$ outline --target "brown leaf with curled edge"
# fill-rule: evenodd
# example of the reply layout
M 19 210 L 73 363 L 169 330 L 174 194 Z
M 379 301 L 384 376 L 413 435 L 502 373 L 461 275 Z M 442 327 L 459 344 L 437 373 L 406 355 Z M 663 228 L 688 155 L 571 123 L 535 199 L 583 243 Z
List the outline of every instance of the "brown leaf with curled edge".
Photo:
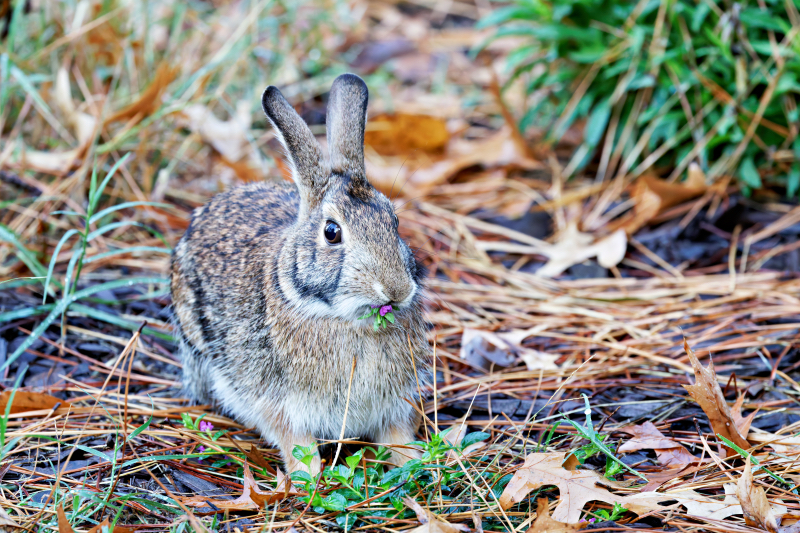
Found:
M 641 425 L 630 426 L 622 428 L 618 431 L 631 435 L 631 439 L 623 444 L 618 448 L 618 452 L 627 452 L 648 449 L 654 450 L 661 464 L 667 466 L 687 465 L 699 461 L 683 445 L 663 435 L 652 423 L 648 421 Z
M 278 471 L 276 488 L 274 491 L 264 492 L 260 490 L 249 468 L 249 464 L 244 462 L 244 477 L 243 492 L 241 496 L 233 500 L 215 500 L 205 496 L 198 496 L 179 498 L 183 504 L 197 508 L 214 506 L 219 509 L 236 510 L 260 510 L 265 506 L 284 499 L 291 495 L 299 494 L 298 490 L 293 487 L 289 478 Z
M 685 182 L 669 182 L 652 175 L 642 175 L 633 186 L 631 197 L 636 203 L 633 209 L 633 216 L 625 223 L 623 227 L 628 235 L 632 235 L 637 230 L 651 221 L 655 217 L 669 208 L 701 195 L 707 191 L 708 187 L 705 182 L 705 176 L 697 163 L 690 163 Z
M 711 426 L 715 433 L 728 439 L 745 450 L 751 446 L 739 432 L 734 419 L 722 393 L 721 388 L 717 380 L 712 360 L 706 369 L 702 366 L 684 338 L 684 348 L 689 358 L 695 373 L 695 385 L 683 385 L 691 396 L 698 403 L 709 419 Z
M 760 408 L 758 408 L 746 417 L 742 417 L 742 409 L 744 401 L 744 395 L 740 395 L 734 404 L 731 409 L 731 414 L 735 424 L 735 426 L 739 433 L 744 436 L 748 435 L 749 430 L 753 420 Z
M 424 508 L 413 499 L 409 497 L 405 497 L 402 501 L 416 513 L 418 520 L 423 524 L 411 530 L 408 533 L 454 533 L 458 532 L 469 531 L 468 526 L 461 524 L 451 524 L 445 521 L 432 512 Z
M 736 494 L 742 508 L 746 524 L 764 529 L 772 533 L 778 532 L 778 526 L 776 513 L 768 501 L 765 490 L 761 487 L 753 484 L 752 466 L 749 458 L 745 463 L 744 471 L 736 487 Z
M 618 503 L 633 513 L 640 515 L 656 510 L 665 510 L 669 508 L 658 504 L 673 499 L 663 494 L 651 492 L 628 495 L 617 495 L 608 491 L 605 487 L 623 488 L 616 482 L 605 478 L 596 472 L 587 470 L 569 470 L 563 467 L 568 453 L 534 453 L 527 456 L 524 464 L 514 475 L 502 494 L 499 501 L 502 508 L 506 509 L 521 501 L 532 491 L 544 486 L 554 485 L 558 487 L 560 492 L 560 501 L 552 516 L 554 520 L 571 523 L 576 523 L 585 504 L 591 501 L 601 501 L 611 504 Z
M 10 413 L 17 413 L 44 410 L 50 410 L 63 401 L 48 394 L 17 390 L 14 395 L 10 410 Z M 11 391 L 6 390 L 0 395 L 0 413 L 5 413 L 5 410 L 11 396 Z
M 402 113 L 371 116 L 364 137 L 365 144 L 374 149 L 378 154 L 392 156 L 412 154 L 418 151 L 430 154 L 442 154 L 450 138 L 446 122 L 441 118 L 425 115 Z
M 108 117 L 107 122 L 128 121 L 132 119 L 137 123 L 153 113 L 161 106 L 161 97 L 166 88 L 175 79 L 180 69 L 176 67 L 170 67 L 166 62 L 162 62 L 158 67 L 151 83 L 139 96 L 136 100 Z
M 582 526 L 581 524 L 570 524 L 557 521 L 550 516 L 547 498 L 539 498 L 537 501 L 537 517 L 530 528 L 527 531 L 527 533 L 571 533 L 580 530 Z

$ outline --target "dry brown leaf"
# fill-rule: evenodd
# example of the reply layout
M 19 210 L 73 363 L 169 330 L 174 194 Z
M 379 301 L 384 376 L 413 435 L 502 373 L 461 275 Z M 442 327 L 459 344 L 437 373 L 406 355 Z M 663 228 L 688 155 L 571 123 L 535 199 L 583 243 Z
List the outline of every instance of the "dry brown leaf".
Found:
M 63 151 L 46 151 L 32 150 L 22 146 L 20 163 L 25 168 L 44 173 L 60 175 L 68 172 L 80 164 L 93 137 L 97 121 L 94 117 L 86 113 L 77 111 L 72 98 L 67 70 L 63 67 L 57 72 L 53 95 L 54 103 L 64 117 L 67 124 L 73 132 L 78 141 L 78 147 Z
M 442 119 L 426 115 L 399 113 L 390 115 L 381 115 L 370 118 L 364 138 L 365 143 L 379 154 L 391 156 L 406 155 L 412 155 L 419 151 L 430 154 L 442 154 L 449 140 L 449 134 L 446 122 Z
M 631 439 L 624 443 L 618 448 L 619 452 L 637 451 L 644 449 L 650 449 L 654 450 L 661 464 L 667 466 L 687 465 L 699 461 L 683 445 L 663 435 L 652 423 L 648 421 L 641 425 L 628 426 L 620 429 L 621 432 L 633 435 Z
M 462 170 L 474 166 L 481 166 L 485 168 L 512 167 L 530 170 L 540 169 L 542 165 L 521 153 L 513 139 L 508 128 L 503 128 L 491 137 L 475 141 L 459 139 L 451 140 L 441 161 L 421 165 L 407 162 L 403 160 L 387 162 L 381 158 L 366 156 L 366 171 L 371 183 L 383 193 L 397 195 L 400 190 L 405 197 L 415 197 L 426 194 L 433 187 L 446 181 Z
M 407 506 L 414 510 L 421 525 L 409 531 L 409 533 L 455 533 L 469 530 L 468 526 L 461 524 L 450 524 L 435 514 L 419 505 L 415 500 L 409 497 L 405 497 L 403 501 L 405 502 Z
M 17 390 L 14 396 L 10 411 L 10 413 L 16 413 L 52 409 L 63 401 L 48 394 L 33 392 Z M 5 413 L 6 406 L 11 396 L 11 391 L 6 390 L 0 396 L 0 413 Z
M 74 533 L 73 529 L 69 523 L 63 508 L 63 504 L 59 504 L 57 508 L 58 529 L 59 533 Z
M 599 264 L 605 268 L 610 268 L 620 263 L 624 258 L 627 248 L 627 236 L 623 230 L 618 230 L 610 235 L 595 242 L 595 238 L 592 234 L 583 233 L 578 230 L 577 223 L 572 222 L 564 230 L 556 243 L 544 249 L 542 253 L 548 257 L 548 262 L 536 271 L 537 275 L 545 277 L 556 277 L 572 266 L 583 262 L 592 257 L 596 257 Z
M 707 416 L 714 432 L 728 439 L 745 450 L 750 447 L 747 441 L 738 431 L 730 409 L 726 402 L 719 384 L 717 380 L 712 360 L 707 368 L 703 367 L 684 339 L 684 348 L 690 359 L 695 375 L 695 385 L 684 385 L 684 387 L 700 406 Z
M 731 409 L 731 414 L 735 424 L 735 426 L 739 433 L 744 436 L 748 435 L 749 430 L 753 420 L 760 408 L 758 408 L 746 417 L 742 417 L 742 407 L 745 399 L 743 393 L 735 402 Z
M 563 467 L 568 453 L 534 453 L 527 456 L 524 464 L 515 474 L 500 497 L 500 504 L 504 510 L 522 500 L 532 491 L 543 486 L 556 485 L 560 492 L 560 501 L 552 516 L 554 520 L 571 523 L 579 522 L 581 511 L 586 503 L 593 501 L 602 501 L 610 504 L 618 503 L 637 515 L 643 514 L 656 510 L 668 510 L 667 506 L 660 506 L 659 503 L 675 499 L 662 494 L 651 492 L 628 495 L 616 495 L 608 491 L 605 487 L 618 487 L 617 483 L 607 479 L 596 472 L 587 470 L 569 470 Z
M 82 149 L 74 149 L 61 152 L 50 152 L 26 149 L 22 154 L 20 164 L 25 168 L 44 173 L 60 175 L 66 173 L 78 164 L 85 151 Z
M 738 514 L 742 514 L 742 509 L 737 498 L 735 496 L 735 486 L 732 484 L 725 484 L 724 487 L 726 495 L 723 501 L 714 500 L 693 490 L 688 490 L 672 493 L 664 493 L 678 501 L 680 505 L 684 506 L 687 510 L 688 514 L 694 517 L 705 518 L 716 520 L 722 520 L 730 516 Z
M 555 362 L 560 356 L 553 355 L 521 346 L 522 341 L 532 334 L 526 330 L 513 330 L 509 332 L 494 332 L 465 328 L 462 337 L 460 357 L 475 367 L 488 370 L 493 362 L 497 366 L 506 367 L 515 364 L 519 357 L 526 365 L 528 370 L 549 369 L 557 369 Z
M 22 529 L 20 525 L 12 519 L 2 507 L 0 507 L 0 533 L 4 533 L 10 531 L 15 531 L 18 529 Z
M 571 533 L 580 530 L 582 526 L 581 524 L 570 524 L 557 521 L 550 516 L 547 498 L 539 498 L 537 501 L 537 517 L 530 528 L 527 531 L 527 533 Z
M 736 494 L 741 505 L 745 520 L 747 525 L 759 527 L 773 533 L 778 532 L 778 526 L 776 513 L 768 501 L 765 490 L 761 487 L 753 483 L 752 466 L 750 460 L 746 460 L 743 473 L 736 487 Z
M 289 477 L 283 475 L 278 469 L 277 476 L 277 485 L 274 491 L 263 492 L 259 488 L 249 469 L 249 464 L 245 461 L 244 468 L 244 482 L 242 496 L 233 500 L 216 500 L 203 496 L 180 498 L 183 504 L 197 508 L 213 506 L 220 509 L 235 510 L 256 510 L 263 509 L 265 505 L 270 505 L 276 501 L 280 501 L 291 495 L 299 494 L 298 490 L 294 488 Z
M 116 525 L 112 529 L 108 517 L 100 523 L 90 529 L 89 529 L 87 533 L 104 533 L 105 530 L 111 533 L 132 533 L 137 530 L 135 530 L 127 527 Z
M 179 72 L 179 68 L 169 66 L 166 62 L 162 62 L 157 69 L 152 82 L 144 91 L 142 91 L 138 98 L 127 106 L 108 117 L 107 122 L 129 121 L 133 119 L 136 124 L 156 111 L 161 105 L 161 97 L 166 88 L 175 78 Z
M 241 100 L 237 105 L 235 115 L 225 122 L 216 117 L 212 111 L 205 106 L 200 104 L 189 105 L 178 114 L 180 124 L 201 136 L 200 137 L 230 162 L 234 163 L 249 155 L 252 150 L 247 135 L 251 125 L 250 103 Z
M 624 230 L 630 235 L 668 208 L 679 204 L 701 195 L 707 191 L 708 187 L 705 182 L 705 176 L 700 168 L 696 163 L 691 163 L 687 175 L 687 180 L 683 182 L 668 182 L 652 175 L 643 175 L 635 182 L 631 195 L 636 202 L 633 211 L 633 217 L 624 224 Z
M 91 141 L 97 122 L 96 118 L 84 112 L 79 112 L 76 108 L 72 98 L 69 79 L 69 75 L 65 67 L 61 67 L 57 73 L 53 97 L 56 105 L 65 118 L 68 124 L 74 133 L 81 147 Z

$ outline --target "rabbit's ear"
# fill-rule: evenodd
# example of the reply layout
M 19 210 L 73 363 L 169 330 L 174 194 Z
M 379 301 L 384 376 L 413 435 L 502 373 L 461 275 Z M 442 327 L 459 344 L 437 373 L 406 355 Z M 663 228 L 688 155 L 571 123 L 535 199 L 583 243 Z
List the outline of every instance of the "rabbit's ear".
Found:
M 361 78 L 353 74 L 344 74 L 336 78 L 331 88 L 327 110 L 326 125 L 331 166 L 334 171 L 350 173 L 353 177 L 365 177 L 364 162 L 364 137 L 368 98 L 368 88 Z
M 293 179 L 300 191 L 301 195 L 305 201 L 313 206 L 323 193 L 330 174 L 330 168 L 325 160 L 319 144 L 306 123 L 286 100 L 278 89 L 269 85 L 262 95 L 262 107 L 267 117 L 271 122 L 287 152 L 287 157 L 292 169 Z

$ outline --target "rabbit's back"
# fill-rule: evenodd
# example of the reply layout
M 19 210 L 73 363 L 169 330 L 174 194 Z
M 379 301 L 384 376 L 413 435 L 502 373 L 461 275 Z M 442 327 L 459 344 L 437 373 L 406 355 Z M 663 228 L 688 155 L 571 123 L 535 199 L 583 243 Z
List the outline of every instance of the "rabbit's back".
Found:
M 216 196 L 207 204 L 194 212 L 188 229 L 176 247 L 172 259 L 171 286 L 177 329 L 183 355 L 183 382 L 186 390 L 196 401 L 211 402 L 208 364 L 230 357 L 230 346 L 238 340 L 231 337 L 245 322 L 252 323 L 246 341 L 268 343 L 269 330 L 255 325 L 265 322 L 264 272 L 283 230 L 295 221 L 299 199 L 290 184 L 270 183 L 258 183 L 236 188 Z

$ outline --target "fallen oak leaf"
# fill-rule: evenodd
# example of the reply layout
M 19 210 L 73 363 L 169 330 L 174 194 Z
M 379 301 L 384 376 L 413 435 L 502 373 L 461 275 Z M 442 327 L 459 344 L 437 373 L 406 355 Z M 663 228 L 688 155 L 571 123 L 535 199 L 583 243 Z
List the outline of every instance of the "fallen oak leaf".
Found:
M 760 409 L 759 407 L 746 417 L 742 417 L 742 409 L 744 401 L 744 394 L 742 394 L 735 402 L 731 409 L 731 415 L 734 421 L 735 426 L 739 433 L 744 436 L 747 436 L 751 425 L 754 418 Z
M 471 365 L 484 370 L 488 370 L 492 363 L 498 366 L 507 367 L 516 363 L 519 357 L 531 371 L 540 369 L 554 370 L 558 368 L 555 363 L 559 356 L 549 354 L 521 346 L 522 341 L 533 334 L 527 330 L 514 330 L 507 332 L 491 332 L 477 329 L 465 328 L 462 335 L 460 357 Z
M 593 235 L 580 232 L 576 224 L 573 220 L 562 233 L 557 242 L 543 253 L 548 257 L 548 262 L 537 270 L 536 274 L 545 277 L 556 277 L 572 266 L 583 262 L 592 257 L 596 257 L 599 264 L 605 268 L 614 267 L 624 259 L 627 248 L 627 237 L 624 231 L 618 230 L 611 234 L 596 241 Z
M 750 446 L 746 439 L 739 432 L 732 416 L 731 411 L 725 400 L 714 370 L 713 361 L 710 360 L 708 367 L 704 368 L 700 363 L 693 351 L 689 347 L 688 343 L 684 338 L 684 348 L 689 358 L 695 374 L 695 385 L 683 385 L 690 395 L 700 406 L 707 416 L 715 434 L 722 435 L 741 448 L 746 449 Z
M 583 524 L 570 524 L 557 521 L 550 516 L 547 498 L 539 498 L 537 501 L 537 517 L 526 533 L 571 533 L 580 530 Z
M 673 493 L 663 493 L 673 498 L 681 505 L 686 508 L 689 515 L 693 517 L 702 518 L 706 518 L 714 520 L 722 520 L 730 516 L 738 514 L 742 514 L 742 509 L 737 498 L 735 496 L 735 487 L 731 482 L 724 485 L 726 495 L 723 501 L 715 500 L 697 492 L 692 490 L 686 490 Z
M 409 531 L 409 533 L 454 533 L 458 532 L 469 531 L 469 527 L 462 524 L 450 524 L 432 512 L 424 508 L 413 499 L 406 496 L 403 500 L 405 504 L 415 512 L 421 525 Z
M 47 394 L 34 392 L 17 390 L 14 394 L 10 409 L 10 413 L 17 413 L 44 410 L 51 410 L 63 401 L 53 396 Z M 7 390 L 0 394 L 0 413 L 5 413 L 6 407 L 11 397 L 12 391 Z
M 58 529 L 59 533 L 75 533 L 68 520 L 65 513 L 63 508 L 63 504 L 59 504 L 56 511 L 57 513 L 57 517 Z
M 87 533 L 133 533 L 135 530 L 127 527 L 116 525 L 112 528 L 108 518 L 106 518 L 100 523 L 91 528 Z
M 532 453 L 527 456 L 524 464 L 514 475 L 503 492 L 499 501 L 502 508 L 506 509 L 521 501 L 532 491 L 544 486 L 554 485 L 558 487 L 560 492 L 560 501 L 552 516 L 554 520 L 571 523 L 576 523 L 585 504 L 591 501 L 601 501 L 611 504 L 618 503 L 630 511 L 638 515 L 645 514 L 655 510 L 665 510 L 669 508 L 658 505 L 662 502 L 674 499 L 662 494 L 651 492 L 628 495 L 617 495 L 610 492 L 605 487 L 623 488 L 617 483 L 607 479 L 596 472 L 588 470 L 569 470 L 563 467 L 569 453 L 561 453 Z
M 548 262 L 536 271 L 537 275 L 545 277 L 556 277 L 572 266 L 583 262 L 595 256 L 599 264 L 605 268 L 614 267 L 624 259 L 627 248 L 627 235 L 621 228 L 602 238 L 597 239 L 591 234 L 581 232 L 577 226 L 577 222 L 572 220 L 560 234 L 557 241 L 553 244 L 542 241 L 523 245 L 501 241 L 478 240 L 475 244 L 477 249 L 481 251 L 498 251 L 511 253 L 543 255 L 548 258 Z
M 405 162 L 387 165 L 382 159 L 367 156 L 365 162 L 367 175 L 374 186 L 385 194 L 393 194 L 414 197 L 428 194 L 431 188 L 448 180 L 462 170 L 479 165 L 485 168 L 512 167 L 528 170 L 542 169 L 542 164 L 531 159 L 525 154 L 521 154 L 508 128 L 504 127 L 494 135 L 480 140 L 470 140 L 456 139 L 449 142 L 442 160 L 421 166 Z
M 296 495 L 300 492 L 291 485 L 290 477 L 283 475 L 278 469 L 276 490 L 267 492 L 261 491 L 250 471 L 249 464 L 244 462 L 243 491 L 241 496 L 233 500 L 215 500 L 205 496 L 183 497 L 179 499 L 183 504 L 197 508 L 210 507 L 212 506 L 220 510 L 259 510 L 271 504 L 284 499 L 290 495 Z
M 427 153 L 435 154 L 440 153 L 445 149 L 450 137 L 446 123 L 443 119 L 432 116 L 406 113 L 395 113 L 371 117 L 364 135 L 364 143 L 380 154 L 392 156 L 412 154 L 418 150 Z
M 624 443 L 618 448 L 618 452 L 627 452 L 648 449 L 654 450 L 660 463 L 666 466 L 686 465 L 699 461 L 683 445 L 663 435 L 652 422 L 647 421 L 643 424 L 620 428 L 620 432 L 632 435 L 631 439 Z
M 768 501 L 765 490 L 761 487 L 753 484 L 752 466 L 749 458 L 745 460 L 745 466 L 741 477 L 736 486 L 736 494 L 741 506 L 745 520 L 747 525 L 759 527 L 772 533 L 776 533 L 778 529 L 777 517 L 775 511 Z
M 0 507 L 0 532 L 10 531 L 9 527 L 10 528 L 17 529 L 23 529 L 20 525 L 12 519 L 2 507 Z
M 636 202 L 632 211 L 633 216 L 624 223 L 623 228 L 627 234 L 631 235 L 667 209 L 701 195 L 707 191 L 708 187 L 705 182 L 705 176 L 697 163 L 692 162 L 689 167 L 687 174 L 687 179 L 683 182 L 670 182 L 652 175 L 643 175 L 634 183 L 631 193 L 631 198 Z

